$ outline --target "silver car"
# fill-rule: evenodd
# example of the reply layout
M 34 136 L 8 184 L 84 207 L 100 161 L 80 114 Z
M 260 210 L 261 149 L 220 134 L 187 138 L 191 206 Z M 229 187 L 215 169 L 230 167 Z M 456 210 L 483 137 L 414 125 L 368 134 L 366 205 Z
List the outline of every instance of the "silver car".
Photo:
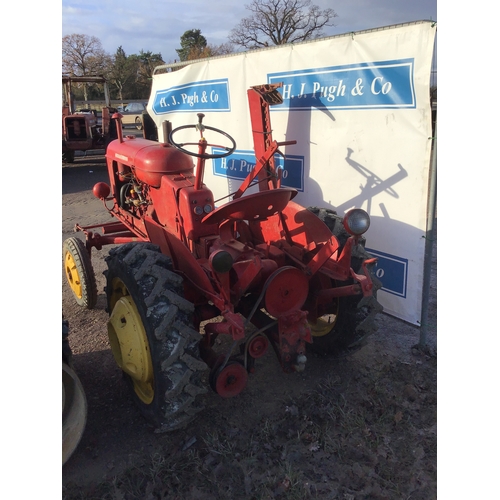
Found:
M 123 115 L 122 120 L 122 124 L 124 127 L 130 125 L 135 126 L 138 130 L 142 130 L 143 126 L 142 114 L 146 109 L 146 103 L 140 102 L 131 102 L 124 107 L 123 111 L 119 111 Z

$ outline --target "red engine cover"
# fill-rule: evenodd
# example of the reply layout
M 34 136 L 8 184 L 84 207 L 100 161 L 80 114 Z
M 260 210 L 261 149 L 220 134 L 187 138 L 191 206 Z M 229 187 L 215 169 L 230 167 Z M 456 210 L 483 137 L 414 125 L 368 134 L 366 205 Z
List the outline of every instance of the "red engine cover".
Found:
M 161 178 L 163 174 L 192 173 L 194 169 L 194 164 L 189 156 L 170 145 L 129 136 L 124 138 L 123 142 L 116 140 L 109 144 L 106 154 L 107 159 L 110 159 L 131 167 L 135 172 L 136 177 L 141 181 L 153 187 L 159 187 L 161 182 Z

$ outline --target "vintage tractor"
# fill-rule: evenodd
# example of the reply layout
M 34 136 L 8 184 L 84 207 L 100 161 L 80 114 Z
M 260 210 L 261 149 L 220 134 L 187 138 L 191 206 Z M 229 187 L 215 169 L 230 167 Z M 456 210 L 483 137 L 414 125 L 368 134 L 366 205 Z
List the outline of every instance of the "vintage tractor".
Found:
M 203 124 L 204 114 L 198 114 L 198 123 L 173 129 L 168 121 L 162 122 L 168 140 L 162 143 L 121 135 L 108 146 L 106 157 L 110 183 L 97 183 L 92 190 L 116 221 L 87 227 L 77 225 L 75 229 L 84 233 L 85 242 L 73 236 L 63 244 L 66 276 L 79 304 L 90 309 L 95 305 L 97 294 L 90 256 L 92 249 L 114 244 L 107 257 L 106 286 L 109 340 L 112 352 L 145 416 L 160 432 L 184 426 L 201 408 L 197 396 L 206 391 L 205 374 L 212 389 L 224 398 L 238 395 L 247 384 L 248 374 L 255 371 L 257 362 L 271 345 L 285 373 L 304 370 L 309 350 L 324 354 L 355 348 L 374 330 L 374 316 L 382 309 L 376 299 L 377 284 L 369 271 L 376 261 L 365 252 L 363 235 L 371 225 L 367 212 L 353 208 L 342 218 L 330 210 L 303 207 L 292 201 L 298 191 L 281 185 L 282 176 L 274 161 L 280 147 L 297 141 L 277 142 L 272 139 L 269 106 L 283 102 L 278 84 L 250 87 L 248 96 L 257 164 L 227 202 L 217 207 L 212 192 L 204 183 L 205 160 L 229 156 L 237 148 L 234 139 L 225 132 Z M 196 142 L 178 142 L 182 134 L 198 135 Z M 205 139 L 214 133 L 224 145 Z M 196 169 L 190 157 L 197 158 Z
M 109 91 L 106 79 L 101 76 L 85 76 L 79 77 L 62 75 L 63 95 L 62 118 L 62 153 L 63 161 L 70 163 L 74 162 L 75 151 L 85 151 L 103 149 L 113 140 L 117 138 L 116 123 L 111 117 L 117 110 L 111 106 Z M 86 109 L 76 110 L 73 97 L 72 84 L 103 84 L 105 105 L 102 109 L 100 118 L 96 109 Z

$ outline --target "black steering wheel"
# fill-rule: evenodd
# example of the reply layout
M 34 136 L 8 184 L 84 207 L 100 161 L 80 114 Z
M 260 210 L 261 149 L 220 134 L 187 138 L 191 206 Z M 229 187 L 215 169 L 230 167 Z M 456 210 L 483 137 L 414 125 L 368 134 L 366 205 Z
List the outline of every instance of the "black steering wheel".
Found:
M 204 114 L 198 113 L 199 122 L 195 125 L 186 125 L 178 127 L 171 131 L 169 138 L 169 142 L 177 149 L 191 156 L 204 159 L 216 159 L 228 156 L 234 152 L 236 148 L 236 142 L 229 134 L 219 129 L 212 127 L 203 125 L 202 122 Z M 174 134 L 184 129 L 189 129 L 192 128 L 199 131 L 202 138 L 204 130 L 210 130 L 222 135 L 229 139 L 233 143 L 231 147 L 209 143 L 206 143 L 205 148 L 210 147 L 214 147 L 224 149 L 225 153 L 218 154 L 198 153 L 185 149 L 184 146 L 199 146 L 200 142 L 194 142 L 176 143 L 173 139 Z

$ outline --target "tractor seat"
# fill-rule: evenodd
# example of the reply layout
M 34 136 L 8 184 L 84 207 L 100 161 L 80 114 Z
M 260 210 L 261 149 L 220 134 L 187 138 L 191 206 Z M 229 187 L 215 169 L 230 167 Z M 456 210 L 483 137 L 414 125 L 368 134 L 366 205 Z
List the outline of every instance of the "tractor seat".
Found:
M 297 190 L 292 188 L 279 188 L 275 189 L 257 192 L 229 202 L 204 217 L 202 221 L 205 224 L 219 224 L 226 220 L 232 220 L 236 221 L 241 220 L 251 221 L 264 220 L 273 215 L 283 210 L 287 205 L 289 201 L 297 195 Z

